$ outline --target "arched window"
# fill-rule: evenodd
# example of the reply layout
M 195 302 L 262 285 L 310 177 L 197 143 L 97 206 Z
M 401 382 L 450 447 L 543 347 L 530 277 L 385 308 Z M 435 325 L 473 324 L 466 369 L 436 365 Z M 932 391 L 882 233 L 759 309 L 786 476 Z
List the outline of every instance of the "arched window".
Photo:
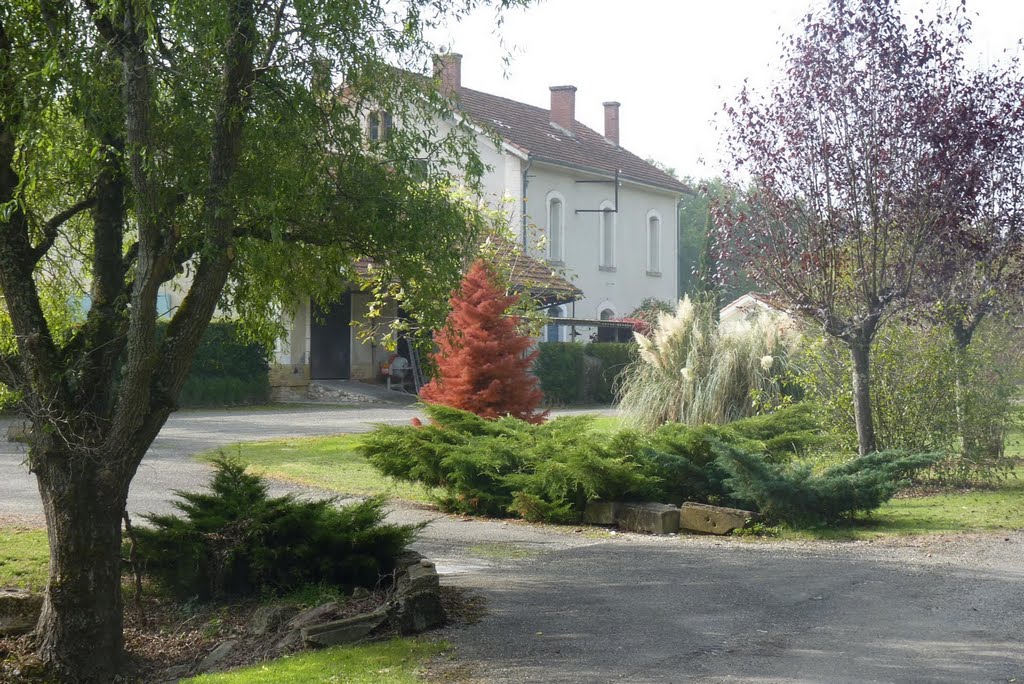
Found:
M 606 201 L 601 203 L 600 224 L 600 267 L 606 269 L 614 269 L 616 264 L 616 215 L 614 211 L 614 205 L 610 202 Z
M 371 112 L 368 117 L 368 136 L 371 141 L 382 141 L 390 138 L 394 126 L 393 117 L 390 112 L 383 111 L 379 112 Z
M 557 262 L 564 261 L 565 232 L 564 227 L 564 199 L 560 194 L 552 192 L 548 194 L 547 205 L 547 255 L 549 260 Z
M 652 211 L 647 214 L 647 266 L 646 270 L 649 275 L 661 275 L 661 219 L 657 212 Z
M 561 334 L 562 326 L 552 322 L 547 325 L 545 329 L 545 340 L 548 342 L 557 342 L 562 341 Z M 552 318 L 558 318 L 563 316 L 563 312 L 561 308 L 556 306 L 549 309 L 547 314 Z
M 597 333 L 597 342 L 615 342 L 617 338 L 616 328 L 608 326 L 599 326 Z M 610 308 L 605 308 L 600 311 L 599 319 L 603 321 L 611 320 L 615 318 L 615 312 Z

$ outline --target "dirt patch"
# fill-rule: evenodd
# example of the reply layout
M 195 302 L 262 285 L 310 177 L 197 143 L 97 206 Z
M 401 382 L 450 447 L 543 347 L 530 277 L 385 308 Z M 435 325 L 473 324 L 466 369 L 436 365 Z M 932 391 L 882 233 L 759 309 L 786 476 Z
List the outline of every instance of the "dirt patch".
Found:
M 227 640 L 236 640 L 236 645 L 229 655 L 219 662 L 217 670 L 263 662 L 301 649 L 301 643 L 278 647 L 283 634 L 277 629 L 261 636 L 251 635 L 249 628 L 254 614 L 264 603 L 254 599 L 236 602 L 203 604 L 182 603 L 150 596 L 143 599 L 141 615 L 134 606 L 126 605 L 124 634 L 127 659 L 125 670 L 126 682 L 159 682 L 169 679 L 169 669 L 177 676 L 191 675 L 200 662 L 219 644 Z M 16 638 L 0 638 L 0 683 L 29 681 L 39 674 L 39 665 L 34 656 L 31 637 L 27 635 Z M 388 600 L 389 592 L 376 591 L 361 599 L 350 598 L 339 603 L 337 614 L 339 619 L 374 610 Z
M 143 600 L 141 616 L 135 605 L 125 605 L 126 682 L 161 682 L 176 676 L 193 675 L 198 664 L 219 644 L 231 639 L 237 642 L 230 654 L 220 661 L 215 670 L 255 664 L 301 650 L 302 643 L 280 644 L 288 630 L 284 626 L 259 636 L 251 634 L 250 629 L 255 611 L 269 603 L 255 600 L 210 604 L 182 603 L 147 595 Z M 40 676 L 39 662 L 34 658 L 31 637 L 27 635 L 16 638 L 0 638 L 0 683 L 32 681 Z M 450 626 L 473 624 L 487 611 L 481 595 L 457 587 L 441 587 L 441 598 Z M 334 615 L 340 619 L 370 612 L 386 603 L 392 596 L 391 591 L 377 590 L 359 599 L 351 598 L 341 601 Z M 386 629 L 374 638 L 391 638 L 397 634 Z M 312 606 L 290 603 L 303 609 Z
M 45 518 L 41 515 L 4 514 L 0 514 L 0 529 L 8 528 L 29 530 L 40 529 L 45 529 L 46 525 Z

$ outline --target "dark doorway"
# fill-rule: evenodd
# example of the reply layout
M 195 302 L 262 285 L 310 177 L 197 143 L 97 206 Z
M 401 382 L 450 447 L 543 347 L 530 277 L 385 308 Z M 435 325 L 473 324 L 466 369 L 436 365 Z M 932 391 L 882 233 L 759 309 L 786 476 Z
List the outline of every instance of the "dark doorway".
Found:
M 351 372 L 351 292 L 346 292 L 340 300 L 324 308 L 313 303 L 310 335 L 311 379 L 349 379 Z

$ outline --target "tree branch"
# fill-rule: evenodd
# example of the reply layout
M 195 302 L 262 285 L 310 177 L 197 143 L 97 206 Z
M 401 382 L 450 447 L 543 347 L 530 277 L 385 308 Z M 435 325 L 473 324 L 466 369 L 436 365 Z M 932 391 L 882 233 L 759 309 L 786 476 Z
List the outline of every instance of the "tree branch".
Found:
M 43 227 L 43 236 L 41 242 L 32 249 L 32 263 L 36 263 L 43 258 L 56 241 L 61 227 L 69 220 L 80 213 L 95 206 L 97 201 L 96 196 L 90 196 L 69 207 L 50 218 Z

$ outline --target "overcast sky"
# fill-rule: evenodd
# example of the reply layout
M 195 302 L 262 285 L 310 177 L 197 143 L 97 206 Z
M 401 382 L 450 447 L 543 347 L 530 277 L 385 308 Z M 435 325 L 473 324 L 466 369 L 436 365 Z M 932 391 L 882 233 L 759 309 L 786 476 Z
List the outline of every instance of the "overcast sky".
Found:
M 716 175 L 720 167 L 714 118 L 725 100 L 735 95 L 745 78 L 762 86 L 770 83 L 779 62 L 779 38 L 794 31 L 801 16 L 824 0 L 544 0 L 528 8 L 509 13 L 498 35 L 494 31 L 493 10 L 486 9 L 435 37 L 463 55 L 463 82 L 464 86 L 548 108 L 550 85 L 577 85 L 576 118 L 599 132 L 603 131 L 603 101 L 621 101 L 621 145 L 641 156 L 656 159 L 685 175 L 697 177 Z M 974 38 L 979 60 L 997 61 L 1005 50 L 1017 52 L 1017 42 L 1024 34 L 1024 0 L 968 0 L 968 9 L 974 16 Z M 934 8 L 938 3 L 925 0 L 903 0 L 904 11 Z M 506 68 L 502 58 L 511 52 L 513 60 Z

